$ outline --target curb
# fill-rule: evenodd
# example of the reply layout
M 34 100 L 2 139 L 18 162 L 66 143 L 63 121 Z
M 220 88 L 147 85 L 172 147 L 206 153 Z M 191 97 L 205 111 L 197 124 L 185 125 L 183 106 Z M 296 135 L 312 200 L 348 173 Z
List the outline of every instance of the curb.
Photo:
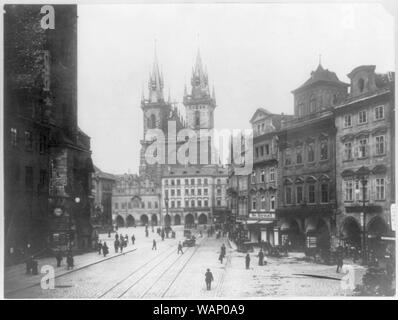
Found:
M 55 276 L 54 279 L 60 278 L 61 277 L 72 273 L 89 267 L 108 260 L 127 254 L 133 252 L 137 250 L 137 248 L 135 248 L 128 251 L 102 259 L 82 266 L 75 269 L 70 270 L 66 272 Z M 8 295 L 6 294 L 11 294 L 27 289 L 37 286 L 41 284 L 41 282 L 39 282 L 22 288 L 18 288 L 10 291 L 4 291 L 4 296 Z

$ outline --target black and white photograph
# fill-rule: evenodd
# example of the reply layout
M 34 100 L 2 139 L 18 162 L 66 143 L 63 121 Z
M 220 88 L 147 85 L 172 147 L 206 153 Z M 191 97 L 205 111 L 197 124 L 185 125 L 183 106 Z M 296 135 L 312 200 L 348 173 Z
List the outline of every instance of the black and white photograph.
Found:
M 238 304 L 216 311 L 214 304 L 218 300 L 315 299 L 393 299 L 396 295 L 396 207 L 395 106 L 396 11 L 398 6 L 394 1 L 276 2 L 158 2 L 110 1 L 16 2 L 11 0 L 2 2 L 1 42 L 2 98 L 1 222 L 2 296 L 8 300 L 32 299 L 177 300 L 202 300 L 195 316 L 208 313 L 244 314 L 244 306 Z M 159 303 L 152 314 L 185 317 L 194 310 L 170 309 Z

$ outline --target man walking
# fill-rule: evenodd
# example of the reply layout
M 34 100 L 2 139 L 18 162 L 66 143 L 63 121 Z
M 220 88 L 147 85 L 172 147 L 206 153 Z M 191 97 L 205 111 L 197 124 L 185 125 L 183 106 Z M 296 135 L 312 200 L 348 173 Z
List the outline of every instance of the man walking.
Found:
M 250 267 L 250 256 L 248 252 L 245 259 L 246 267 L 246 269 L 249 269 Z
M 225 257 L 226 253 L 226 247 L 224 243 L 223 243 L 221 247 L 221 252 L 224 257 Z
M 101 241 L 99 241 L 97 247 L 99 256 L 100 254 L 101 256 L 102 249 L 102 245 Z
M 118 239 L 117 238 L 114 242 L 115 253 L 118 253 L 119 244 L 120 244 Z
M 184 253 L 182 249 L 182 245 L 180 241 L 178 245 L 178 250 L 177 254 L 179 254 L 181 252 L 182 255 Z
M 223 261 L 224 256 L 222 252 L 221 252 L 219 256 L 219 260 L 221 263 L 222 265 Z
M 259 266 L 263 266 L 264 262 L 264 253 L 262 249 L 263 248 L 261 248 L 258 255 L 259 259 Z
M 153 243 L 152 250 L 157 250 L 157 246 L 156 241 L 154 238 Z
M 102 247 L 103 256 L 106 257 L 106 256 L 109 252 L 108 246 L 107 245 L 105 241 Z
M 206 286 L 207 290 L 211 290 L 211 283 L 214 279 L 212 274 L 210 270 L 211 269 L 207 269 L 207 272 L 205 274 L 205 278 Z
M 336 273 L 339 273 L 343 266 L 343 256 L 344 254 L 342 245 L 341 247 L 340 245 L 337 249 L 337 264 Z
M 134 233 L 131 238 L 132 242 L 133 246 L 135 242 L 135 238 Z

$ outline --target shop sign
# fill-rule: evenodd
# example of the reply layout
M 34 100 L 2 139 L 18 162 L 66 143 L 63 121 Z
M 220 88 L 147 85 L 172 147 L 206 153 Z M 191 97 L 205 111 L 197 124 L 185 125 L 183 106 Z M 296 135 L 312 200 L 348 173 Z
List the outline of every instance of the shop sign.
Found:
M 275 213 L 249 213 L 249 218 L 256 219 L 275 219 Z

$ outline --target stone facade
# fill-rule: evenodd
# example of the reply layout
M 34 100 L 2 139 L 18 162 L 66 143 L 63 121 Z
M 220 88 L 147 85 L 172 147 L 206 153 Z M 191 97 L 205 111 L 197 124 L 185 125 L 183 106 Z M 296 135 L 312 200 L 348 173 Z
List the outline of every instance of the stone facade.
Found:
M 337 129 L 336 148 L 337 191 L 340 196 L 338 200 L 338 231 L 340 239 L 349 245 L 361 248 L 363 239 L 363 229 L 367 234 L 370 249 L 378 250 L 377 246 L 381 245 L 380 238 L 391 233 L 391 216 L 390 207 L 395 201 L 395 169 L 394 165 L 395 153 L 395 117 L 394 94 L 394 74 L 375 74 L 375 66 L 361 66 L 356 68 L 348 75 L 351 80 L 351 91 L 347 100 L 335 107 L 335 125 Z
M 5 44 L 4 57 L 5 76 L 4 80 L 4 125 L 5 209 L 6 251 L 12 248 L 14 252 L 25 252 L 28 244 L 30 252 L 39 252 L 49 247 L 68 246 L 87 248 L 91 246 L 92 234 L 91 220 L 92 214 L 92 202 L 90 180 L 93 169 L 90 148 L 90 138 L 78 128 L 77 115 L 77 5 L 54 5 L 48 10 L 53 10 L 57 27 L 46 29 L 41 26 L 41 5 L 7 5 L 4 9 L 4 40 Z

